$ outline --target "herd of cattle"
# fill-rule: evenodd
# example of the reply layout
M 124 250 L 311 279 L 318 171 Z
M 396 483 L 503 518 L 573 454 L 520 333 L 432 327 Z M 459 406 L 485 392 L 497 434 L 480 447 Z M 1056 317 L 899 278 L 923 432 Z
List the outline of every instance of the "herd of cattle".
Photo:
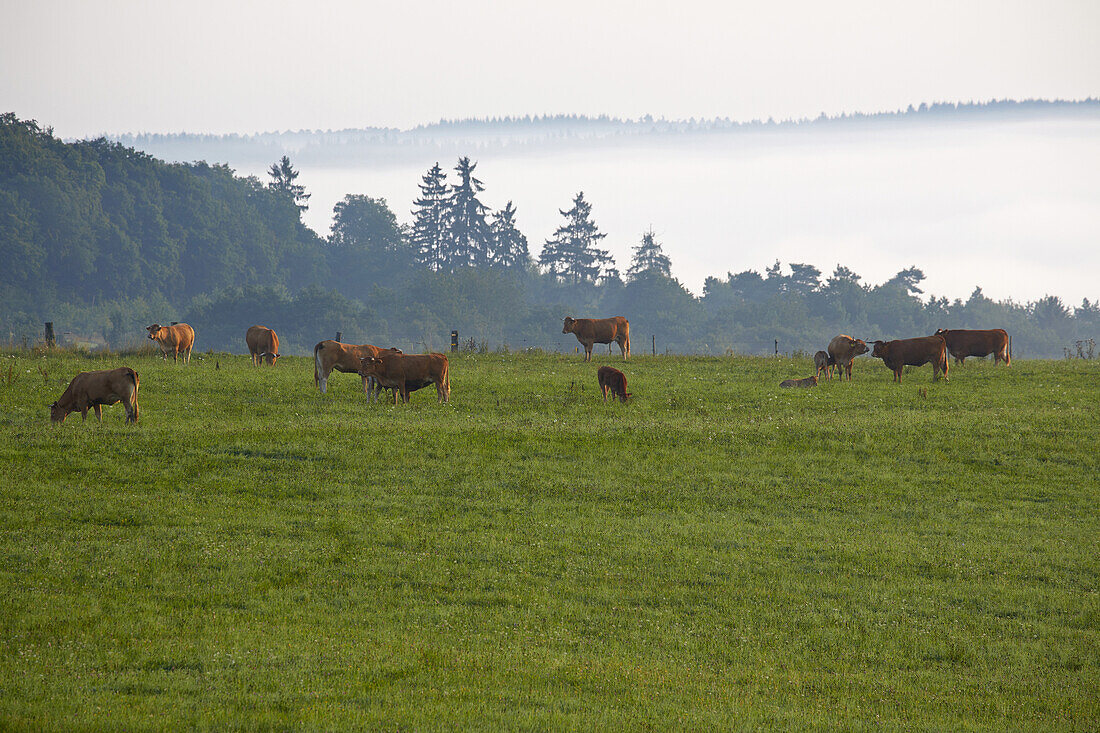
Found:
M 873 342 L 873 349 L 863 340 L 840 334 L 831 340 L 826 350 L 814 353 L 815 374 L 809 378 L 784 380 L 780 387 L 814 387 L 822 373 L 830 379 L 835 368 L 838 378 L 851 380 L 854 358 L 869 351 L 893 371 L 895 381 L 900 383 L 905 366 L 933 365 L 933 381 L 948 375 L 948 353 L 960 364 L 968 357 L 994 356 L 995 362 L 1010 363 L 1008 334 L 1003 330 L 939 330 L 932 336 Z M 332 371 L 359 374 L 369 401 L 377 401 L 383 389 L 391 390 L 395 401 L 409 402 L 409 393 L 434 384 L 439 402 L 449 401 L 450 391 L 448 359 L 443 353 L 405 354 L 400 349 L 348 344 L 326 339 L 314 347 L 314 380 L 321 393 L 325 393 Z M 50 406 L 52 422 L 62 422 L 72 412 L 80 411 L 85 421 L 90 408 L 101 422 L 101 406 L 123 402 L 128 422 L 137 422 L 139 374 L 128 366 L 114 369 L 79 373 L 60 398 Z M 573 333 L 585 350 L 585 362 L 590 361 L 593 344 L 618 344 L 624 360 L 630 357 L 629 322 L 623 317 L 600 319 L 578 319 L 565 317 L 562 334 Z M 159 345 L 166 361 L 170 352 L 174 362 L 181 358 L 188 364 L 196 335 L 192 327 L 182 323 L 164 327 L 157 324 L 147 327 L 148 337 Z M 275 364 L 279 356 L 279 339 L 274 330 L 258 325 L 248 328 L 245 339 L 253 365 Z M 625 402 L 630 398 L 624 373 L 611 367 L 601 366 L 596 376 L 606 403 L 609 394 Z

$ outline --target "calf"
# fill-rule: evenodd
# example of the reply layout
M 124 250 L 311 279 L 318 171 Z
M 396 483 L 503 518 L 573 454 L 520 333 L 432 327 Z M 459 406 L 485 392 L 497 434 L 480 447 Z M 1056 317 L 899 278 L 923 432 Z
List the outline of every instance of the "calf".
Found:
M 779 386 L 782 388 L 809 388 L 817 386 L 818 382 L 817 376 L 815 375 L 802 379 L 790 379 L 782 381 Z
M 101 422 L 101 405 L 112 405 L 121 401 L 125 409 L 128 423 L 136 423 L 138 419 L 138 394 L 139 380 L 137 372 L 127 367 L 121 367 L 117 369 L 83 372 L 75 376 L 60 398 L 50 405 L 51 421 L 57 423 L 63 422 L 69 413 L 80 411 L 82 415 L 82 420 L 86 421 L 88 409 L 93 409 L 97 421 Z
M 148 338 L 158 343 L 162 350 L 165 361 L 170 350 L 173 355 L 173 361 L 177 362 L 177 356 L 182 354 L 185 364 L 189 364 L 190 356 L 195 338 L 195 333 L 192 327 L 185 323 L 179 323 L 165 328 L 156 323 L 147 328 Z
M 826 351 L 817 351 L 813 358 L 817 376 L 824 372 L 827 379 L 831 379 L 832 373 L 832 369 L 835 363 Z
M 376 392 L 380 392 L 383 388 L 393 390 L 395 405 L 399 394 L 404 403 L 409 403 L 409 393 L 432 384 L 436 385 L 438 401 L 445 402 L 449 400 L 450 391 L 448 359 L 445 355 L 437 353 L 408 355 L 383 351 L 377 356 L 370 356 L 360 359 L 360 376 L 375 379 Z
M 597 372 L 598 382 L 603 394 L 604 402 L 607 402 L 608 395 L 609 391 L 613 397 L 618 397 L 623 404 L 632 396 L 627 390 L 627 381 L 625 375 L 620 371 L 608 366 L 601 366 Z
M 875 341 L 872 356 L 883 360 L 884 364 L 894 372 L 894 381 L 901 383 L 903 370 L 906 365 L 917 366 L 931 363 L 933 368 L 933 381 L 938 380 L 942 370 L 944 380 L 948 380 L 948 365 L 946 343 L 942 336 L 931 336 L 889 341 Z

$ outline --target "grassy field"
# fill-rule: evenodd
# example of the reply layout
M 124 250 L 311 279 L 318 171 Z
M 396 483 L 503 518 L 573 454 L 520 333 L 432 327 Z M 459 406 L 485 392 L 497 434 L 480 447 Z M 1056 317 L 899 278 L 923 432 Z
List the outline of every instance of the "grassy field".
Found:
M 853 383 L 828 382 L 813 390 L 779 390 L 779 380 L 813 373 L 808 359 L 636 357 L 627 364 L 605 354 L 589 365 L 573 355 L 455 355 L 451 360 L 452 403 L 440 405 L 429 387 L 404 406 L 366 404 L 355 376 L 335 374 L 324 397 L 314 389 L 311 360 L 284 356 L 276 368 L 253 369 L 246 356 L 196 355 L 188 368 L 146 357 L 5 354 L 0 372 L 0 728 L 37 730 L 138 729 L 767 728 L 1096 730 L 1100 722 L 1100 362 L 1015 361 L 1009 369 L 974 360 L 933 385 L 929 366 L 911 371 L 899 386 L 879 360 L 857 359 Z M 120 405 L 105 409 L 105 423 L 49 425 L 47 406 L 78 371 L 122 365 L 140 372 L 141 421 L 128 428 Z M 635 401 L 604 405 L 595 382 L 599 363 L 625 369 Z

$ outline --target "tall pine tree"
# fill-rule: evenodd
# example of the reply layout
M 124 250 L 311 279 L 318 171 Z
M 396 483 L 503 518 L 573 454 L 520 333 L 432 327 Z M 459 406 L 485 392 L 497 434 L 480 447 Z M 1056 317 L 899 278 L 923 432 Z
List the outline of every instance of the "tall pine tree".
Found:
M 510 200 L 503 209 L 494 213 L 490 226 L 492 241 L 491 264 L 495 266 L 513 268 L 526 268 L 532 261 L 529 251 L 527 238 L 518 229 L 515 224 L 516 209 Z
M 293 182 L 299 177 L 299 172 L 293 169 L 289 157 L 284 155 L 279 162 L 272 164 L 268 172 L 272 180 L 268 185 L 269 189 L 281 192 L 290 197 L 301 212 L 308 209 L 307 202 L 311 195 L 305 192 L 304 186 Z
M 627 272 L 628 280 L 633 281 L 650 274 L 658 274 L 667 278 L 671 278 L 671 261 L 663 252 L 661 245 L 656 241 L 654 232 L 650 229 L 642 235 L 641 243 L 635 248 L 631 265 Z
M 414 201 L 413 220 L 411 240 L 415 250 L 417 263 L 434 271 L 442 270 L 445 262 L 451 260 L 448 252 L 447 227 L 449 210 L 446 177 L 438 162 L 423 176 L 420 186 L 421 196 Z
M 559 210 L 567 222 L 555 231 L 554 236 L 546 241 L 538 262 L 560 282 L 585 283 L 595 283 L 609 268 L 613 269 L 614 263 L 608 252 L 597 247 L 597 243 L 606 236 L 591 219 L 591 205 L 584 200 L 583 191 L 573 199 L 573 206 L 569 211 Z
M 484 190 L 483 183 L 472 175 L 477 164 L 470 161 L 469 157 L 461 157 L 455 169 L 460 181 L 452 187 L 448 202 L 447 239 L 449 244 L 447 256 L 443 259 L 444 269 L 453 270 L 460 267 L 481 267 L 489 264 L 491 235 L 489 225 L 486 219 L 487 207 L 479 201 L 476 195 Z

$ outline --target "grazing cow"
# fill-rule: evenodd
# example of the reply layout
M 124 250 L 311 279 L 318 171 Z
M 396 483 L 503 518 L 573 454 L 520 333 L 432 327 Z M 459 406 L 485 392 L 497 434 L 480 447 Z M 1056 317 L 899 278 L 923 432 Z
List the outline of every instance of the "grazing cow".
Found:
M 178 356 L 182 355 L 184 362 L 188 364 L 195 338 L 195 333 L 192 327 L 185 323 L 181 323 L 162 328 L 158 323 L 147 327 L 149 339 L 158 342 L 163 352 L 165 361 L 170 350 L 173 354 L 173 361 L 176 362 Z
M 802 379 L 790 379 L 782 381 L 779 386 L 782 388 L 811 388 L 817 386 L 818 382 L 817 376 L 815 375 Z
M 360 359 L 367 357 L 376 357 L 383 352 L 402 353 L 398 348 L 384 349 L 368 344 L 356 345 L 342 343 L 334 340 L 325 340 L 315 345 L 314 349 L 315 361 L 315 383 L 322 393 L 326 393 L 329 376 L 333 370 L 345 373 L 360 373 Z M 363 392 L 368 393 L 369 377 L 363 376 Z
M 915 366 L 931 363 L 933 368 L 933 381 L 937 381 L 942 370 L 944 380 L 948 380 L 948 364 L 946 343 L 942 336 L 930 336 L 888 341 L 875 341 L 872 356 L 883 360 L 884 364 L 894 372 L 894 381 L 900 383 L 904 367 L 908 365 Z
M 817 351 L 813 358 L 817 376 L 824 372 L 827 380 L 832 378 L 832 369 L 835 363 L 826 351 Z
M 956 365 L 962 365 L 967 356 L 984 357 L 993 353 L 995 364 L 1003 360 L 1006 366 L 1010 366 L 1010 355 L 1008 349 L 1008 333 L 1002 329 L 980 330 L 952 330 L 938 329 L 935 335 L 944 338 L 949 354 L 954 357 Z
M 246 331 L 246 342 L 253 365 L 260 365 L 266 361 L 273 367 L 279 357 L 279 340 L 277 334 L 271 329 L 256 324 Z
M 445 355 L 437 353 L 408 355 L 384 351 L 376 356 L 369 356 L 361 358 L 360 374 L 365 378 L 373 378 L 377 387 L 377 392 L 384 388 L 393 390 L 395 405 L 399 394 L 404 403 L 409 403 L 409 393 L 434 383 L 437 390 L 437 398 L 441 403 L 449 400 L 450 391 L 448 359 Z
M 848 381 L 851 381 L 851 375 L 854 358 L 869 351 L 867 344 L 862 340 L 841 334 L 831 340 L 827 348 L 830 361 L 837 366 L 838 375 L 842 379 L 846 371 Z
M 122 402 L 127 416 L 126 423 L 137 423 L 139 410 L 138 401 L 139 380 L 137 371 L 127 367 L 121 367 L 117 369 L 83 372 L 75 376 L 61 397 L 50 406 L 51 421 L 56 423 L 64 421 L 68 414 L 77 411 L 82 412 L 82 418 L 85 422 L 88 410 L 93 409 L 97 421 L 101 422 L 101 406 Z
M 618 397 L 623 404 L 631 397 L 631 393 L 627 392 L 627 383 L 625 375 L 620 371 L 608 366 L 601 366 L 597 372 L 598 382 L 603 394 L 604 402 L 607 402 L 608 395 L 609 391 L 613 397 Z
M 585 349 L 585 361 L 590 361 L 594 343 L 609 344 L 609 353 L 611 342 L 617 343 L 625 360 L 630 356 L 629 323 L 626 318 L 618 316 L 613 318 L 597 319 L 575 319 L 571 317 L 565 317 L 562 334 L 573 333 Z

